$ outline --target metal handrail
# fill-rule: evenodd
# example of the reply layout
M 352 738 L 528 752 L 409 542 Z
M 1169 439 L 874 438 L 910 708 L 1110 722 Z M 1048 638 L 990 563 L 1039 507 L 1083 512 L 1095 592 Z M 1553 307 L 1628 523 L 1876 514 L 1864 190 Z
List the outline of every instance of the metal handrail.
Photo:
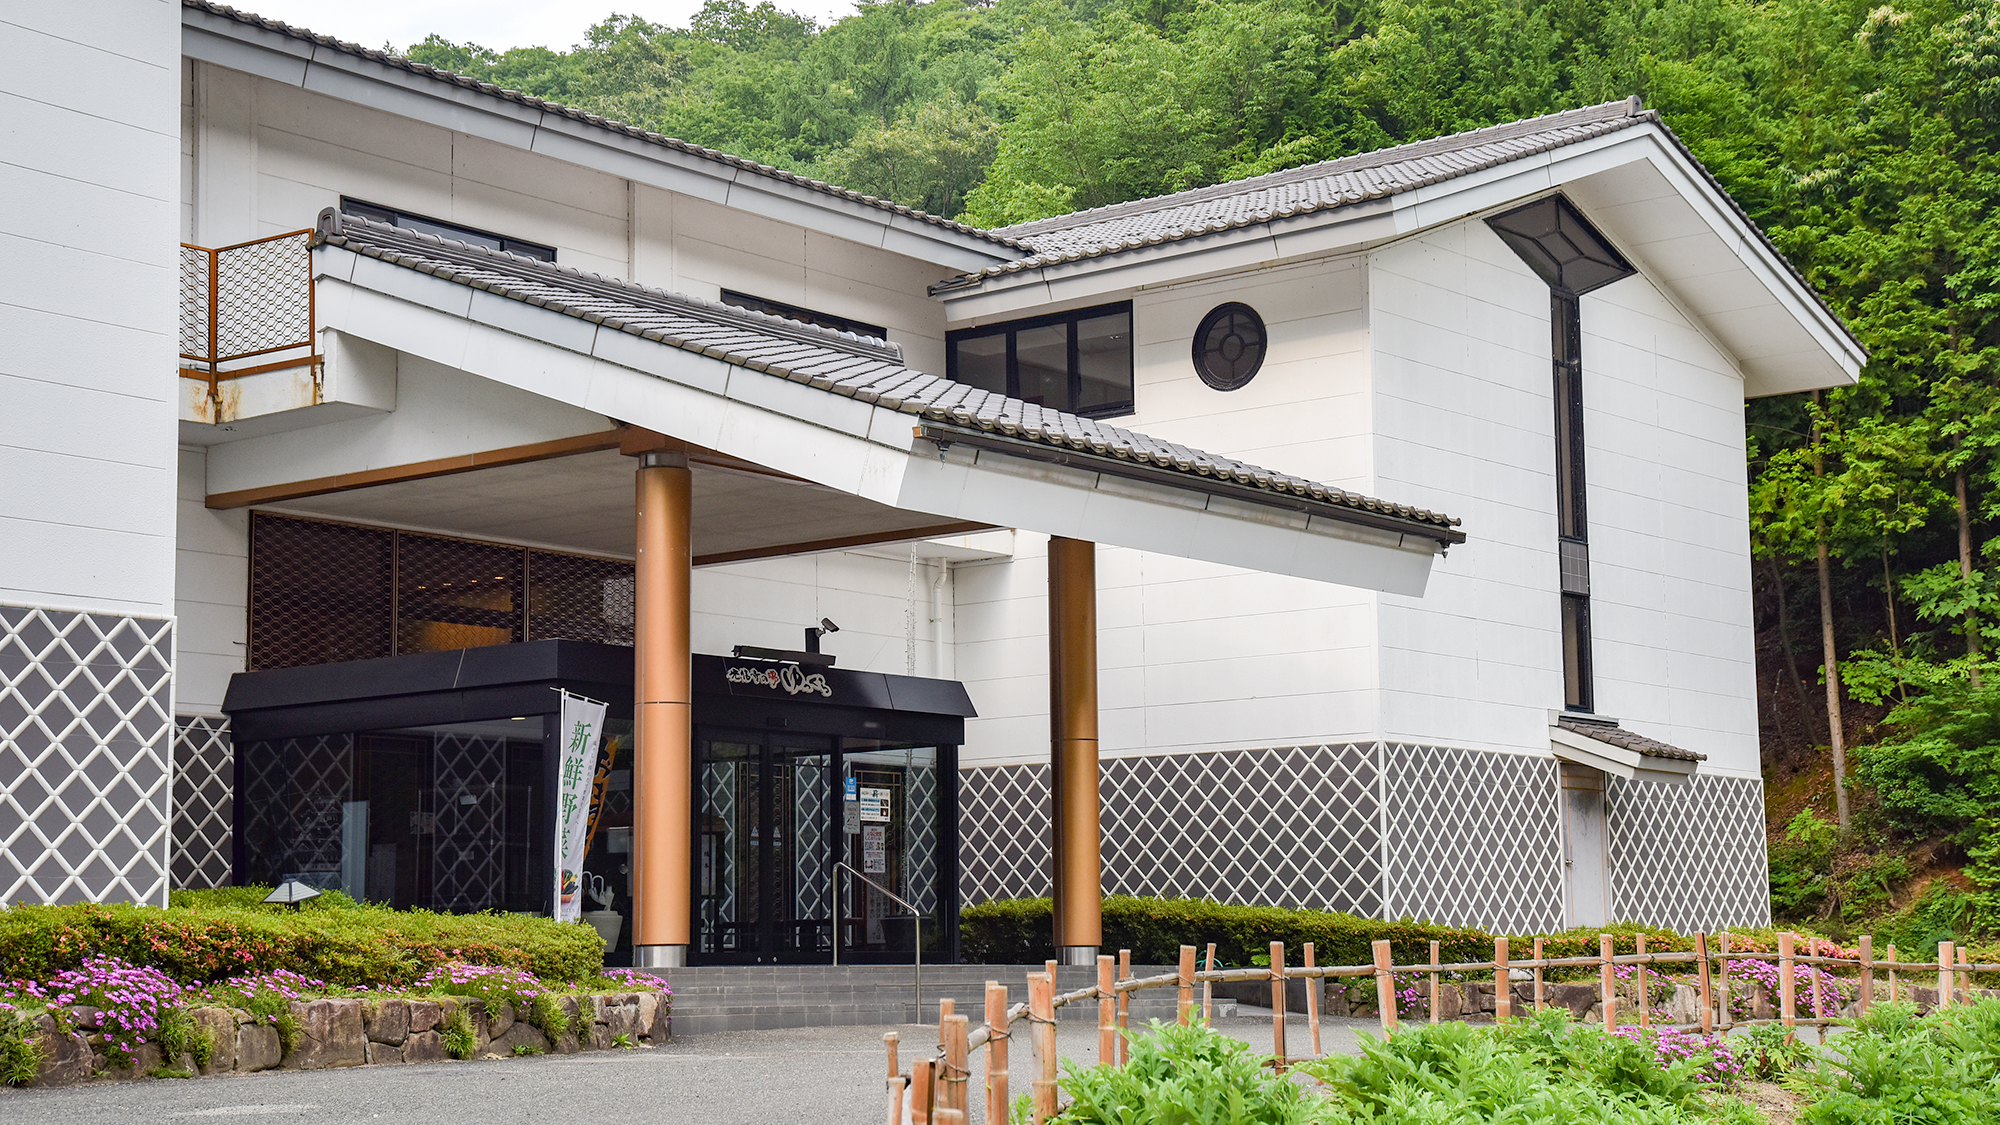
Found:
M 918 1020 L 922 1018 L 921 991 L 921 913 L 915 905 L 876 882 L 844 860 L 836 860 L 834 864 L 835 888 L 833 907 L 833 964 L 838 967 L 842 906 L 838 874 L 842 869 L 872 887 L 910 912 L 912 917 L 915 953 L 914 962 L 914 994 Z

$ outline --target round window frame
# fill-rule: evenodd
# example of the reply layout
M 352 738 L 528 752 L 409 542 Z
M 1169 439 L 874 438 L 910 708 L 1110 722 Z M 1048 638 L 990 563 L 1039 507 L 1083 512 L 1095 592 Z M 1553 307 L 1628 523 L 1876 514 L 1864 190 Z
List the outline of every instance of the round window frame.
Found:
M 1203 383 L 1212 389 L 1222 392 L 1238 390 L 1250 383 L 1260 371 L 1268 354 L 1269 342 L 1268 329 L 1262 317 L 1252 306 L 1239 302 L 1225 302 L 1210 310 L 1199 323 L 1192 340 L 1191 357 L 1194 368 Z M 1227 377 L 1210 370 L 1206 361 L 1207 339 L 1223 319 L 1234 314 L 1245 314 L 1256 325 L 1260 338 L 1257 344 L 1255 359 L 1248 371 L 1237 377 Z

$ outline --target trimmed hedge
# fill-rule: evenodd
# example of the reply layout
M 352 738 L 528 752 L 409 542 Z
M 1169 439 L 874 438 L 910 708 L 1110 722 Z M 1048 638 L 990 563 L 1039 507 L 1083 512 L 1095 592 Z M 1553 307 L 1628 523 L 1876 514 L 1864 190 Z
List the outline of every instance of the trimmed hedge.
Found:
M 1181 945 L 1216 943 L 1219 962 L 1243 967 L 1267 958 L 1270 941 L 1283 941 L 1292 959 L 1304 942 L 1314 942 L 1316 961 L 1322 965 L 1358 965 L 1372 962 L 1372 941 L 1390 939 L 1397 964 L 1427 961 L 1430 941 L 1440 941 L 1442 962 L 1469 962 L 1492 958 L 1494 935 L 1481 930 L 1456 928 L 1407 919 L 1391 922 L 1339 913 L 1274 907 L 1227 905 L 1208 900 L 1106 896 L 1102 905 L 1104 950 L 1132 949 L 1135 964 L 1174 964 Z M 1038 964 L 1054 955 L 1050 898 L 990 901 L 961 911 L 961 938 L 964 960 L 977 964 Z M 1596 956 L 1600 932 L 1614 933 L 1620 953 L 1634 952 L 1636 934 L 1646 933 L 1649 951 L 1684 951 L 1693 949 L 1693 940 L 1665 930 L 1619 925 L 1543 936 L 1546 957 Z M 1511 943 L 1510 955 L 1521 960 L 1531 956 L 1527 939 Z
M 457 961 L 525 969 L 550 982 L 591 979 L 602 966 L 602 941 L 591 927 L 531 916 L 493 913 L 454 915 L 359 904 L 337 892 L 329 892 L 297 909 L 260 902 L 270 888 L 229 888 L 217 891 L 175 892 L 168 910 L 123 904 L 20 905 L 0 910 L 0 976 L 40 980 L 81 965 L 88 956 L 106 955 L 157 968 L 182 982 L 213 981 L 243 974 L 285 969 L 341 987 L 408 985 L 437 965 Z

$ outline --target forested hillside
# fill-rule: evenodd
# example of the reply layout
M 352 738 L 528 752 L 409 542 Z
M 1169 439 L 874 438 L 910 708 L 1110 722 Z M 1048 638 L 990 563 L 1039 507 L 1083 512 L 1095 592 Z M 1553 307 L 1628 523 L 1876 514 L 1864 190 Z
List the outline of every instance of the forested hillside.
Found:
M 1748 476 L 1755 535 L 1760 683 L 1774 831 L 1774 891 L 1782 911 L 1837 926 L 1921 900 L 1905 919 L 1936 931 L 2000 927 L 2000 668 L 1989 667 L 2000 644 L 2000 131 L 2000 0 L 1435 0 L 1016 0 L 864 4 L 858 14 L 823 28 L 764 3 L 714 0 L 684 29 L 614 15 L 574 50 L 504 50 L 430 39 L 407 52 L 420 60 L 980 225 L 997 225 L 1199 185 L 1636 93 L 1656 107 L 1853 327 L 1873 355 L 1858 389 L 1752 403 Z

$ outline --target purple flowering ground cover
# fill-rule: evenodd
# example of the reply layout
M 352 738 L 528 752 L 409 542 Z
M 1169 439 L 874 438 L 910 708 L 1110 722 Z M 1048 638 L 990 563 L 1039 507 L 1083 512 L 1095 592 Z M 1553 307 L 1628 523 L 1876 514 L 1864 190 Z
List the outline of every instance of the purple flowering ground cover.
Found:
M 602 970 L 601 940 L 589 926 L 521 916 L 435 914 L 361 905 L 334 894 L 313 909 L 295 911 L 259 903 L 260 888 L 239 888 L 185 897 L 166 910 L 129 906 L 30 907 L 0 910 L 0 962 L 13 979 L 0 979 L 0 1084 L 19 1085 L 36 1080 L 48 1031 L 83 1031 L 104 1066 L 130 1068 L 150 1044 L 168 1063 L 154 1073 L 170 1074 L 173 1059 L 206 1065 L 210 1048 L 190 1012 L 203 1007 L 235 1008 L 274 1025 L 288 1052 L 299 1035 L 293 1004 L 329 997 L 454 997 L 514 1005 L 522 1020 L 558 1038 L 571 1021 L 560 1001 L 564 996 L 599 992 L 668 991 L 658 978 L 628 970 Z

